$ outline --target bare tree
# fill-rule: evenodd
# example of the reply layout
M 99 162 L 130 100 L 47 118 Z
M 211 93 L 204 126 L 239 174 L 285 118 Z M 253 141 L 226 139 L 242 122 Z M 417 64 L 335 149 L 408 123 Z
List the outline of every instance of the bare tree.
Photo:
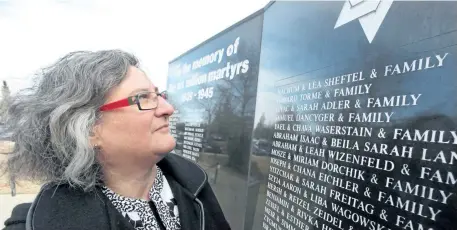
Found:
M 6 118 L 5 119 L 6 110 L 7 112 L 8 103 L 7 103 L 10 96 L 10 90 L 6 81 L 4 79 L 3 82 L 1 91 L 1 95 L 2 97 L 0 103 L 0 123 L 4 123 Z

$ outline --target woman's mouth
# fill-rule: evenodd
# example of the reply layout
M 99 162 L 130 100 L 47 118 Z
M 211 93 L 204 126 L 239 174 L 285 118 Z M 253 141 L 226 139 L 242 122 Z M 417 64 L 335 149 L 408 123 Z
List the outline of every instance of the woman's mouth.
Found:
M 163 125 L 156 129 L 156 131 L 163 132 L 168 132 L 169 130 L 169 126 L 170 125 L 166 124 L 164 125 Z

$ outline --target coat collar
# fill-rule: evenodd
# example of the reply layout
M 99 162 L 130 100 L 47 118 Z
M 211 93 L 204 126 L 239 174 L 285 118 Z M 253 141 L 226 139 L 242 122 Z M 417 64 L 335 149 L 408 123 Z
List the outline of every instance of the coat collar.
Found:
M 184 188 L 191 193 L 194 198 L 197 196 L 208 181 L 207 175 L 205 171 L 197 164 L 183 157 L 173 153 L 169 153 L 166 157 L 161 160 L 157 165 L 161 168 L 164 173 L 165 174 L 172 177 Z

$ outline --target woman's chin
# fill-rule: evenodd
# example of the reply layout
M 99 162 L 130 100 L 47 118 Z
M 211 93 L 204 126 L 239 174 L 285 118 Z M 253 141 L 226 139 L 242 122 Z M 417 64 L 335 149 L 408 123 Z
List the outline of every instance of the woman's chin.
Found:
M 169 135 L 169 137 L 165 138 L 160 142 L 159 142 L 158 146 L 154 146 L 156 150 L 154 152 L 158 153 L 160 155 L 165 155 L 170 152 L 174 149 L 176 145 L 176 141 L 173 136 Z

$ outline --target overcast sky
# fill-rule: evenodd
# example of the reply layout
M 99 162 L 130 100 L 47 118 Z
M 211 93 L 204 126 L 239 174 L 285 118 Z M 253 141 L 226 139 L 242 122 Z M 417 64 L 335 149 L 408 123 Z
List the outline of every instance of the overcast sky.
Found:
M 144 69 L 156 85 L 162 88 L 166 88 L 166 78 L 169 61 L 214 35 L 265 6 L 269 0 L 182 0 L 178 1 L 126 0 L 0 0 L 0 80 L 7 80 L 13 92 L 30 84 L 30 76 L 40 68 L 49 64 L 68 52 L 78 50 L 94 50 L 118 48 L 133 52 L 143 63 Z

